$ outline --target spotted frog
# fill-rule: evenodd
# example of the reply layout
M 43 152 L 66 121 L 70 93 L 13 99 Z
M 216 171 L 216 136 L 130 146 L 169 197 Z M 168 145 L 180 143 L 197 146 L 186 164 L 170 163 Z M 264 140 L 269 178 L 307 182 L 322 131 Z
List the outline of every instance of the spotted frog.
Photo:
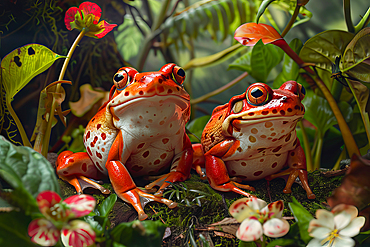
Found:
M 89 178 L 100 179 L 108 175 L 114 190 L 121 199 L 133 205 L 138 213 L 140 221 L 148 217 L 143 210 L 144 203 L 152 200 L 166 204 L 170 208 L 177 207 L 176 203 L 161 197 L 163 190 L 168 186 L 170 182 L 183 181 L 189 177 L 192 164 L 193 150 L 189 139 L 185 132 L 185 126 L 190 116 L 190 97 L 181 84 L 185 81 L 185 73 L 183 69 L 171 63 L 163 66 L 158 72 L 152 72 L 138 73 L 134 68 L 126 67 L 119 69 L 113 78 L 114 85 L 110 92 L 110 99 L 99 110 L 87 125 L 84 137 L 84 142 L 87 152 L 73 153 L 69 151 L 62 152 L 57 158 L 57 172 L 59 177 L 73 185 L 78 193 L 82 193 L 81 181 L 85 181 L 99 189 L 104 193 L 111 192 Z M 166 170 L 170 171 L 145 187 L 151 190 L 155 185 L 160 187 L 155 196 L 136 187 L 132 177 L 149 176 L 163 174 Z
M 266 178 L 270 180 L 277 177 L 290 174 L 283 193 L 290 193 L 293 182 L 299 177 L 309 199 L 314 199 L 315 196 L 308 185 L 305 154 L 296 135 L 296 123 L 303 118 L 305 109 L 301 101 L 305 95 L 305 90 L 303 86 L 294 81 L 286 81 L 279 89 L 273 90 L 267 85 L 262 83 L 256 83 L 249 86 L 244 94 L 232 97 L 229 103 L 216 107 L 202 134 L 201 143 L 193 145 L 194 153 L 194 165 L 197 171 L 201 176 L 205 176 L 201 169 L 202 163 L 205 163 L 206 175 L 211 186 L 215 189 L 221 191 L 232 191 L 247 196 L 251 195 L 242 189 L 254 190 L 254 188 L 247 185 L 240 184 L 230 179 L 232 177 L 242 180 L 248 181 Z M 289 169 L 282 170 L 286 165 Z

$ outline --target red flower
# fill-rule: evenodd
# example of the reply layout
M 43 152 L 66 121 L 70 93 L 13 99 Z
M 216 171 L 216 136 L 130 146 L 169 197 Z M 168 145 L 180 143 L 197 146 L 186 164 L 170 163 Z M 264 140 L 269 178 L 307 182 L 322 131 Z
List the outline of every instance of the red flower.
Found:
M 64 246 L 83 247 L 92 245 L 95 241 L 95 233 L 89 224 L 81 220 L 70 220 L 84 216 L 90 213 L 94 208 L 96 203 L 94 197 L 87 195 L 75 195 L 70 197 L 63 201 L 58 194 L 52 191 L 44 191 L 39 194 L 36 199 L 41 213 L 46 217 L 44 218 L 39 218 L 32 221 L 28 227 L 28 233 L 32 241 L 43 246 L 51 246 L 56 244 L 60 236 Z
M 91 37 L 98 38 L 102 38 L 116 26 L 116 24 L 110 24 L 103 20 L 99 22 L 101 15 L 101 11 L 100 7 L 96 4 L 91 2 L 84 2 L 78 7 L 72 7 L 67 10 L 65 17 L 65 24 L 68 30 L 72 30 L 76 28 L 76 29 L 81 30 L 86 29 L 85 35 Z

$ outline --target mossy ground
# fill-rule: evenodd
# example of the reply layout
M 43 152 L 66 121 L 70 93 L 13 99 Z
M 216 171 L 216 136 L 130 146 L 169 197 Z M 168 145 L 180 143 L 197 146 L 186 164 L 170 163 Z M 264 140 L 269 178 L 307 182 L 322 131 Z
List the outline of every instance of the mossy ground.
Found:
M 217 192 L 210 187 L 207 180 L 201 180 L 197 174 L 193 173 L 190 179 L 183 183 L 187 187 L 187 191 L 181 188 L 182 183 L 175 184 L 179 192 L 175 192 L 171 200 L 178 202 L 178 207 L 171 209 L 164 205 L 159 203 L 150 203 L 146 205 L 144 210 L 149 215 L 148 220 L 162 220 L 171 230 L 171 235 L 163 240 L 163 246 L 184 246 L 189 240 L 189 234 L 193 235 L 196 241 L 200 241 L 199 234 L 211 239 L 215 246 L 238 246 L 238 240 L 236 239 L 217 236 L 213 231 L 208 232 L 204 230 L 208 225 L 222 220 L 226 217 L 230 217 L 228 209 L 232 202 L 243 197 L 234 193 L 225 193 Z M 340 185 L 343 176 L 338 176 L 329 178 L 324 176 L 321 172 L 317 171 L 309 174 L 309 184 L 316 196 L 316 199 L 312 200 L 307 199 L 305 191 L 299 184 L 295 183 L 292 187 L 292 194 L 285 194 L 282 192 L 285 186 L 285 180 L 280 178 L 271 181 L 261 180 L 248 183 L 257 190 L 253 194 L 267 202 L 272 202 L 278 200 L 283 200 L 285 204 L 284 216 L 292 216 L 288 206 L 288 202 L 292 202 L 292 195 L 309 211 L 314 215 L 315 211 L 319 208 L 325 208 L 326 199 L 330 196 L 333 190 Z M 121 222 L 128 222 L 137 219 L 137 214 L 132 206 L 118 199 L 110 215 L 110 219 L 113 227 Z M 60 180 L 63 196 L 66 197 L 76 193 L 73 187 Z M 106 196 L 95 190 L 87 189 L 83 192 L 93 195 L 99 204 Z M 190 190 L 197 190 L 206 193 L 199 201 L 195 200 L 196 197 L 203 195 Z M 149 182 L 141 180 L 136 181 L 138 186 L 143 186 Z M 103 185 L 113 191 L 111 184 L 107 183 Z M 168 198 L 172 191 L 169 191 L 166 196 Z M 169 188 L 169 190 L 174 190 L 174 188 Z

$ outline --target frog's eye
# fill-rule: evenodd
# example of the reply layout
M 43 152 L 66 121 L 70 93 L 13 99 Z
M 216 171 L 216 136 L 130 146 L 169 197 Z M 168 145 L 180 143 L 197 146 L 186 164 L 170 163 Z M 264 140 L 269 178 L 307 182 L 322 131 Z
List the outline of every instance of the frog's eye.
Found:
M 181 85 L 182 85 L 182 84 L 185 80 L 185 72 L 182 68 L 178 66 L 174 66 L 172 74 L 172 79 L 177 83 L 175 84 Z
M 267 103 L 270 99 L 272 95 L 272 91 L 268 86 L 261 83 L 256 83 L 254 84 L 253 84 L 247 89 L 246 96 L 248 103 L 254 106 L 259 106 Z
M 299 89 L 299 94 L 300 100 L 303 100 L 304 96 L 305 98 L 306 91 L 303 85 L 299 84 L 298 83 Z
M 236 113 L 242 112 L 241 111 L 243 108 L 243 101 L 238 101 L 234 104 L 233 108 L 233 112 Z
M 113 77 L 113 82 L 117 89 L 118 90 L 123 90 L 127 85 L 130 79 L 128 73 L 124 70 L 120 70 L 122 71 L 118 71 Z

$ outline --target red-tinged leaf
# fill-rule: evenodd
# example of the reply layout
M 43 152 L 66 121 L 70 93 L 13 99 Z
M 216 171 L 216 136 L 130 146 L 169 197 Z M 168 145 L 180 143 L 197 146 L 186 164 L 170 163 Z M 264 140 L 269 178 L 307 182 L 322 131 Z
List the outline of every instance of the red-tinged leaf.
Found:
M 68 247 L 84 247 L 92 245 L 95 241 L 95 232 L 94 232 L 89 224 L 81 220 L 73 220 L 67 225 L 62 229 L 61 239 L 64 245 Z
M 72 211 L 73 215 L 73 217 L 78 218 L 86 215 L 90 213 L 95 207 L 96 203 L 95 199 L 91 196 L 83 194 L 84 195 L 76 195 L 69 197 L 63 201 L 65 202 L 63 203 L 69 204 L 68 205 Z
M 268 44 L 274 42 L 274 41 L 282 39 L 281 35 L 272 27 L 268 25 L 260 23 L 261 24 L 253 23 L 246 23 L 237 28 L 234 35 L 234 38 L 243 45 L 247 46 L 251 46 L 255 45 L 261 38 L 264 44 Z
M 33 242 L 43 246 L 54 246 L 58 241 L 60 234 L 60 232 L 50 221 L 43 218 L 33 220 L 29 225 L 28 228 L 28 233 L 31 238 Z

